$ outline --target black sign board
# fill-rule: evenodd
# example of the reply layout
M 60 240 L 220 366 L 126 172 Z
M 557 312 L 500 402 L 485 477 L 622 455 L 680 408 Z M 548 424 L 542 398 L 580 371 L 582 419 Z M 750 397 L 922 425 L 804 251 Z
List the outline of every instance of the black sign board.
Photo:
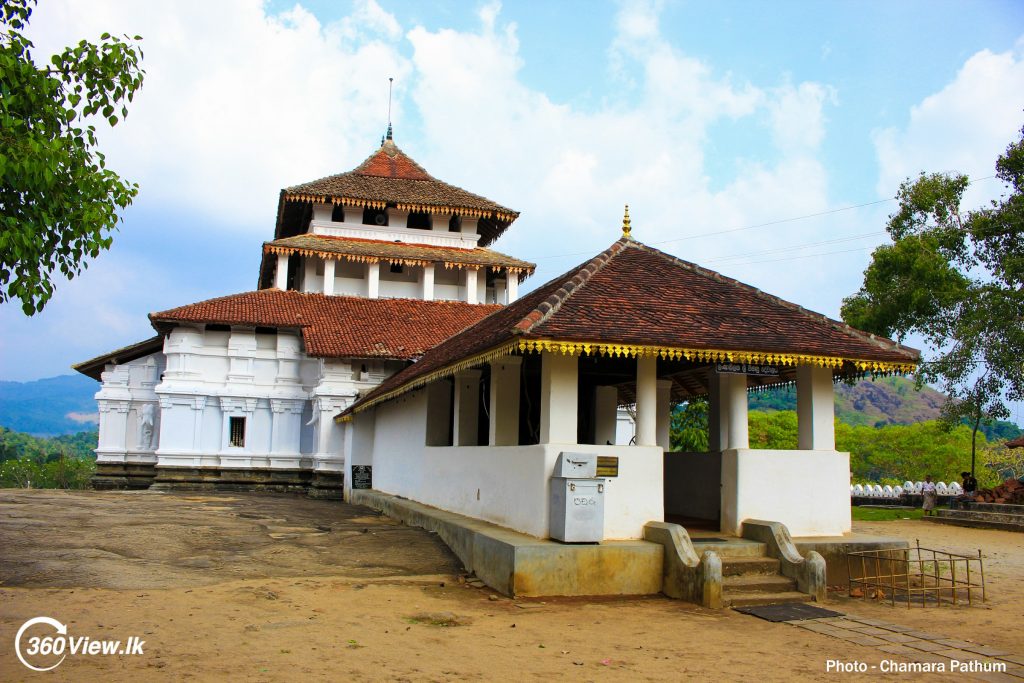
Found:
M 754 364 L 734 363 L 720 363 L 715 365 L 716 373 L 723 374 L 736 374 L 777 377 L 780 373 L 779 366 Z
M 372 489 L 372 465 L 352 465 L 352 489 Z

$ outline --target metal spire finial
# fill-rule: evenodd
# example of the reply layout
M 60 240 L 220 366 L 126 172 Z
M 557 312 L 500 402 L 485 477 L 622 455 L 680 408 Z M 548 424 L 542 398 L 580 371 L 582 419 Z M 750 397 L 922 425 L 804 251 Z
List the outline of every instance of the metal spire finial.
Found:
M 393 77 L 389 77 L 389 90 L 388 113 L 388 123 L 387 134 L 386 136 L 387 140 L 392 140 L 392 122 L 391 117 L 392 103 L 392 99 Z
M 623 238 L 632 239 L 631 232 L 631 223 L 629 213 L 629 207 L 626 203 L 623 219 L 622 228 L 623 234 Z

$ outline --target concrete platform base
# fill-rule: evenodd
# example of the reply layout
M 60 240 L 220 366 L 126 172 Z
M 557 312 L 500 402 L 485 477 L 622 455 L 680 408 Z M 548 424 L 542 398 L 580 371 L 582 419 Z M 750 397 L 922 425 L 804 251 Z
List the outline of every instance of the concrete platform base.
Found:
M 889 549 L 909 549 L 909 543 L 905 539 L 859 534 L 848 534 L 843 536 L 823 537 L 794 537 L 793 542 L 799 552 L 804 555 L 813 550 L 822 555 L 826 563 L 826 580 L 829 585 L 845 585 L 849 577 L 846 552 Z
M 158 467 L 156 469 L 156 477 L 150 489 L 157 490 L 213 491 L 266 491 L 280 493 L 296 492 L 305 493 L 312 479 L 312 471 L 306 470 L 237 469 L 208 467 L 196 468 L 174 467 Z
M 98 490 L 137 490 L 149 488 L 156 475 L 155 465 L 149 464 L 137 464 L 97 463 L 96 471 L 90 481 L 91 488 Z
M 577 545 L 536 538 L 485 522 L 372 490 L 352 490 L 349 502 L 368 506 L 404 523 L 436 532 L 468 569 L 493 589 L 507 596 L 645 595 L 659 593 L 662 588 L 664 549 L 660 544 L 644 541 L 606 541 L 599 544 Z

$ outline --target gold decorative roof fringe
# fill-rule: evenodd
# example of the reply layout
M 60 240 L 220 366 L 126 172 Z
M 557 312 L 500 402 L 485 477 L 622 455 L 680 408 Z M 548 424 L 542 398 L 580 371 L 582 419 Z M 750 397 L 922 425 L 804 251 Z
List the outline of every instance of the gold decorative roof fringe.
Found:
M 352 413 L 358 413 L 436 380 L 488 361 L 515 353 L 540 353 L 544 351 L 566 355 L 594 355 L 624 357 L 654 357 L 663 359 L 795 366 L 810 365 L 840 369 L 846 363 L 851 363 L 862 373 L 883 374 L 896 373 L 903 374 L 913 372 L 917 364 L 880 361 L 869 361 L 847 358 L 810 355 L 671 347 L 542 339 L 512 340 L 511 341 L 426 374 L 355 407 Z M 337 423 L 352 420 L 350 414 L 335 418 Z M 761 385 L 747 390 L 766 389 L 771 385 Z
M 863 372 L 913 372 L 916 367 L 914 363 L 863 360 L 852 358 L 797 354 L 674 347 L 535 339 L 524 339 L 517 342 L 517 350 L 534 353 L 545 351 L 567 355 L 595 355 L 621 357 L 659 357 L 663 359 L 678 360 L 795 366 L 808 365 L 838 369 L 848 362 Z
M 357 263 L 371 263 L 386 262 L 397 265 L 425 267 L 436 262 L 430 260 L 395 257 L 379 257 L 364 255 L 349 254 L 338 252 L 315 250 L 299 247 L 284 246 L 269 244 L 264 244 L 264 250 L 268 253 L 278 255 L 289 255 L 295 253 L 305 257 L 318 257 L 331 260 L 344 260 Z M 517 276 L 521 279 L 532 272 L 529 268 L 482 264 L 471 264 L 447 261 L 442 262 L 446 269 L 463 269 L 478 270 L 482 268 L 487 268 L 498 272 L 505 270 L 510 276 Z
M 475 209 L 466 207 L 450 206 L 439 204 L 429 204 L 400 202 L 395 204 L 396 208 L 402 211 L 429 213 L 443 212 L 467 217 L 482 219 L 492 219 L 504 222 L 510 222 L 516 219 L 519 214 L 512 214 L 499 211 Z M 327 203 L 364 208 L 382 210 L 387 207 L 387 201 L 373 200 L 344 196 L 320 195 L 286 192 L 285 199 L 313 203 Z

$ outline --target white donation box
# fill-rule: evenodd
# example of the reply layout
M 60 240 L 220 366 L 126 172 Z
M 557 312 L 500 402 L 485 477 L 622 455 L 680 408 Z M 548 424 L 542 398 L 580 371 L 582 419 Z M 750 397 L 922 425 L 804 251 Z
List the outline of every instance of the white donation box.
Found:
M 592 454 L 562 452 L 559 456 L 551 480 L 550 537 L 563 542 L 598 543 L 604 538 L 604 479 L 597 479 L 597 456 Z

